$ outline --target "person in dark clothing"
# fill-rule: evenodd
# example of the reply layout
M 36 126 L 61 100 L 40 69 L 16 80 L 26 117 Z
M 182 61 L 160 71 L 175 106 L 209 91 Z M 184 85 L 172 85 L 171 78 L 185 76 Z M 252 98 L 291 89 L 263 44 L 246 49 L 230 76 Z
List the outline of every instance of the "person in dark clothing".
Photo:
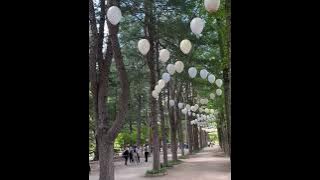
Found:
M 133 147 L 130 147 L 129 149 L 129 153 L 130 163 L 134 162 L 133 155 L 133 151 L 134 151 Z
M 149 148 L 148 144 L 147 146 L 146 144 L 144 149 L 145 153 L 145 162 L 148 162 L 149 150 L 150 152 Z
M 127 165 L 128 158 L 129 156 L 129 151 L 127 147 L 124 152 L 123 151 L 122 155 L 125 159 L 125 165 Z

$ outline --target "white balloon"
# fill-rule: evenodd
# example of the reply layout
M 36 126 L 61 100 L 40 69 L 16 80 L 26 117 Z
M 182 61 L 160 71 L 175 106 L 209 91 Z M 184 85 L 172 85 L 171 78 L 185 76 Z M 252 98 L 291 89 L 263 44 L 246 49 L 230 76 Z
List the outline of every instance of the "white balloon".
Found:
M 209 109 L 207 107 L 205 110 L 205 113 L 209 113 Z
M 215 82 L 215 76 L 212 74 L 211 73 L 208 77 L 208 80 L 211 84 Z
M 186 104 L 185 108 L 188 110 L 190 110 L 190 105 L 188 104 Z
M 205 105 L 206 103 L 207 105 L 209 101 L 206 97 L 204 100 Z
M 200 75 L 202 79 L 206 79 L 206 78 L 208 74 L 207 70 L 206 69 L 202 69 L 200 72 Z
M 183 71 L 184 67 L 184 65 L 182 61 L 179 61 L 175 62 L 175 66 L 174 64 L 175 68 L 175 72 L 176 70 L 179 74 L 180 73 Z
M 220 0 L 205 0 L 204 2 L 205 8 L 207 11 L 211 13 L 212 12 L 216 12 L 219 8 L 220 4 Z
M 216 92 L 216 93 L 218 96 L 222 95 L 222 90 L 221 89 L 217 89 Z
M 170 100 L 169 103 L 169 104 L 172 108 L 175 104 L 175 101 L 174 100 Z
M 178 103 L 179 110 L 180 109 L 184 108 L 183 107 L 183 103 Z
M 184 54 L 188 54 L 190 51 L 192 47 L 192 46 L 191 42 L 187 39 L 185 39 L 180 42 L 180 48 L 181 50 Z
M 203 112 L 203 108 L 199 108 L 199 112 Z
M 146 39 L 142 39 L 140 40 L 139 40 L 138 44 L 138 48 L 141 54 L 145 55 L 149 52 L 150 46 L 150 44 L 148 40 Z
M 187 109 L 185 108 L 181 110 L 183 114 L 186 114 L 187 113 Z
M 196 35 L 199 36 L 203 30 L 205 23 L 203 19 L 197 17 L 197 18 L 192 19 L 191 23 L 190 24 L 191 31 Z
M 215 82 L 218 87 L 220 88 L 221 87 L 223 82 L 222 81 L 221 79 L 217 79 Z
M 155 86 L 155 92 L 156 90 L 159 94 L 161 92 L 162 88 L 158 85 Z
M 169 82 L 170 80 L 170 74 L 168 73 L 164 73 L 162 74 L 162 78 L 165 82 Z
M 197 114 L 193 113 L 192 112 L 192 116 L 195 116 Z
M 214 112 L 214 109 L 210 109 L 211 116 Z
M 114 25 L 117 25 L 120 21 L 122 17 L 122 14 L 120 9 L 116 6 L 112 6 L 108 9 L 107 13 L 107 17 L 110 23 Z
M 152 91 L 152 96 L 157 99 L 159 96 L 158 92 L 155 90 Z
M 214 93 L 210 93 L 210 98 L 213 100 L 215 98 L 215 94 Z
M 200 99 L 200 104 L 206 104 L 206 103 L 205 99 Z
M 196 76 L 197 72 L 196 68 L 194 67 L 192 67 L 188 69 L 188 73 L 191 78 L 194 78 Z
M 158 86 L 159 84 L 160 88 L 164 88 L 166 82 L 164 81 L 166 80 L 161 79 L 158 81 Z
M 166 68 L 167 72 L 171 75 L 173 75 L 175 72 L 175 66 L 172 64 L 168 64 Z
M 182 109 L 184 104 L 180 102 L 181 103 L 178 103 L 179 110 L 180 109 Z
M 165 62 L 167 62 L 169 60 L 170 56 L 170 52 L 166 49 L 162 49 L 161 51 L 160 49 L 159 56 L 160 61 Z
M 199 105 L 197 104 L 193 105 L 196 107 L 197 110 L 199 107 Z
M 191 111 L 195 111 L 195 107 L 193 106 L 190 107 Z

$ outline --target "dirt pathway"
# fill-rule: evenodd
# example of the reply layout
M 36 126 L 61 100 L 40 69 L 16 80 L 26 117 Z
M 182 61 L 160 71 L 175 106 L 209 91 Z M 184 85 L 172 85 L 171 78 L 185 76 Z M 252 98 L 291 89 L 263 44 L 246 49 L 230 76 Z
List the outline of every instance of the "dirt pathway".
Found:
M 229 158 L 225 157 L 218 147 L 216 146 L 212 148 L 205 148 L 200 152 L 195 155 L 191 155 L 189 159 L 182 159 L 183 163 L 175 166 L 167 171 L 168 173 L 166 176 L 149 178 L 143 176 L 146 170 L 153 168 L 151 162 L 146 163 L 144 162 L 139 165 L 130 165 L 126 167 L 119 165 L 115 164 L 115 180 L 132 180 L 130 179 L 138 180 L 145 180 L 149 179 L 156 180 L 229 180 L 230 176 L 230 162 Z M 98 172 L 93 172 L 90 176 L 89 180 L 98 180 Z M 149 159 L 152 160 L 152 158 Z

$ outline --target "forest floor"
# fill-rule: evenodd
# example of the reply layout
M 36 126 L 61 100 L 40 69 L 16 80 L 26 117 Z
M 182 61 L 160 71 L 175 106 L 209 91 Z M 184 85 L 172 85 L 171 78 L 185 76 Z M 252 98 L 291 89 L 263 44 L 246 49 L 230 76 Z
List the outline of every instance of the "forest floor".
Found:
M 230 158 L 226 157 L 217 145 L 213 147 L 207 147 L 198 153 L 194 155 L 190 155 L 188 159 L 180 159 L 184 162 L 171 168 L 167 170 L 167 175 L 159 177 L 152 177 L 152 178 L 144 176 L 146 171 L 152 168 L 152 157 L 150 157 L 150 161 L 146 163 L 142 157 L 141 163 L 137 165 L 132 164 L 128 163 L 128 166 L 124 166 L 124 161 L 119 162 L 115 162 L 115 180 L 128 180 L 132 179 L 137 180 L 145 180 L 149 179 L 156 180 L 213 180 L 230 180 L 230 173 L 231 169 L 230 164 Z M 89 177 L 89 180 L 99 180 L 99 172 L 98 163 L 94 162 L 91 166 L 92 168 L 92 172 Z M 171 154 L 169 154 L 169 161 L 171 158 Z

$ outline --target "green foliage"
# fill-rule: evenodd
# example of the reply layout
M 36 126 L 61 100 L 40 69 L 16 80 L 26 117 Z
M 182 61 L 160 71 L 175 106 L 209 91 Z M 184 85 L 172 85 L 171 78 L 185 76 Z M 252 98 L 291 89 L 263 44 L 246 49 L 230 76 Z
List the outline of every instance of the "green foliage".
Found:
M 217 132 L 211 132 L 210 134 L 209 132 L 209 137 L 210 141 L 214 142 L 216 144 L 218 141 L 218 136 Z
M 146 175 L 154 175 L 161 174 L 165 173 L 167 169 L 164 167 L 163 167 L 158 170 L 148 170 L 146 171 Z
M 208 13 L 203 7 L 203 1 L 198 1 L 188 0 L 184 1 L 168 0 L 162 1 L 156 1 L 155 16 L 155 24 L 156 30 L 155 39 L 160 41 L 160 49 L 165 48 L 169 50 L 171 56 L 168 62 L 164 64 L 160 63 L 160 68 L 161 74 L 166 71 L 165 66 L 170 63 L 180 60 L 184 63 L 184 70 L 181 74 L 175 73 L 172 77 L 176 78 L 176 82 L 185 84 L 191 82 L 191 88 L 195 90 L 196 97 L 204 97 L 209 98 L 209 93 L 215 93 L 217 86 L 199 77 L 199 70 L 206 69 L 217 78 L 223 79 L 222 71 L 228 64 L 230 60 L 228 52 L 227 41 L 228 30 L 226 22 L 225 0 L 221 0 L 220 8 L 218 12 L 214 13 Z M 143 145 L 148 137 L 148 121 L 150 88 L 149 81 L 149 69 L 146 64 L 145 57 L 140 54 L 137 49 L 137 43 L 139 39 L 144 38 L 144 17 L 143 0 L 127 0 L 121 2 L 120 6 L 123 13 L 123 19 L 120 24 L 119 39 L 122 53 L 130 84 L 130 92 L 129 109 L 126 121 L 120 133 L 115 141 L 115 148 L 119 149 L 128 144 L 136 144 L 137 130 L 137 119 L 139 118 L 138 101 L 140 96 L 142 105 L 140 110 L 141 128 L 141 142 Z M 114 61 L 110 69 L 107 104 L 109 123 L 113 122 L 116 116 L 119 91 L 119 85 L 118 74 Z M 95 119 L 93 99 L 91 93 L 89 93 L 89 148 L 91 153 L 94 149 L 95 145 Z M 195 17 L 202 17 L 205 21 L 205 27 L 200 38 L 196 38 L 191 32 L 190 27 L 190 20 Z M 206 107 L 218 110 L 221 115 L 225 113 L 225 104 L 224 95 L 220 96 L 216 96 L 215 100 L 210 100 Z M 182 53 L 179 47 L 180 41 L 184 39 L 189 39 L 192 43 L 193 48 L 190 54 L 186 55 Z M 188 68 L 195 66 L 198 71 L 197 78 L 191 79 L 188 75 Z M 217 116 L 216 122 L 210 124 L 214 126 L 225 124 L 224 119 Z M 217 134 L 210 134 L 210 139 L 217 141 Z M 130 132 L 130 123 L 132 127 L 132 132 Z M 165 118 L 167 118 L 167 112 L 165 112 Z
M 178 160 L 175 161 L 171 160 L 169 162 L 168 160 L 168 165 L 172 165 L 171 166 L 180 164 L 184 161 Z

